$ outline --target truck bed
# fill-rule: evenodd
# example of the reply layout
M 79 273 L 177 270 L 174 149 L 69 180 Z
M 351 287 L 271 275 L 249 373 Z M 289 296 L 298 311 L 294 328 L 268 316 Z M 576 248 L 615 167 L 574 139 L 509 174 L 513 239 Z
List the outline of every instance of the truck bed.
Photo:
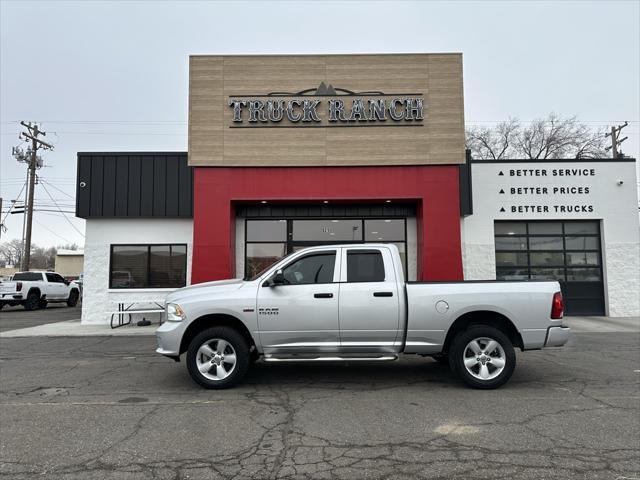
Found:
M 438 353 L 444 344 L 447 331 L 453 322 L 466 314 L 481 315 L 477 312 L 485 312 L 488 318 L 506 318 L 514 324 L 522 338 L 524 349 L 543 348 L 549 327 L 561 325 L 561 320 L 550 320 L 551 304 L 554 293 L 561 290 L 557 281 L 527 281 L 519 282 L 490 280 L 484 281 L 430 282 L 410 282 L 406 284 L 407 305 L 408 307 L 406 337 L 404 349 L 405 353 Z

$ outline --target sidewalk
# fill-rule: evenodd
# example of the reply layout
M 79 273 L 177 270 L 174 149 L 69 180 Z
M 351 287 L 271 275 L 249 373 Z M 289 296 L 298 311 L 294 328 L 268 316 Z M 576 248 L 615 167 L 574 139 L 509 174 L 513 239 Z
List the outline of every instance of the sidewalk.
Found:
M 595 333 L 618 332 L 640 332 L 640 317 L 565 317 L 563 323 L 571 328 L 573 333 Z
M 139 327 L 133 324 L 113 329 L 107 324 L 103 325 L 81 325 L 80 319 L 51 323 L 32 327 L 0 332 L 0 338 L 33 337 L 56 337 L 77 336 L 81 337 L 88 336 L 150 336 L 154 335 L 155 331 L 159 326 L 157 322 L 147 326 Z
M 34 337 L 87 336 L 152 336 L 159 325 L 156 323 L 143 327 L 139 327 L 134 324 L 113 329 L 108 325 L 81 325 L 79 319 L 41 325 L 32 327 L 0 332 L 0 338 Z M 615 318 L 611 317 L 565 317 L 564 324 L 572 329 L 572 333 L 593 333 L 632 332 L 640 333 L 640 317 Z

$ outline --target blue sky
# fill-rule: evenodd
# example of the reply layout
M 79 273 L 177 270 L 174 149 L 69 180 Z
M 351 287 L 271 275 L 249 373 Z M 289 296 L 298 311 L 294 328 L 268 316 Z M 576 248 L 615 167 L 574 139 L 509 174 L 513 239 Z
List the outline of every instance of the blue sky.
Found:
M 55 151 L 43 153 L 46 165 L 39 173 L 63 210 L 72 210 L 77 151 L 146 150 L 187 150 L 187 123 L 188 55 L 198 53 L 299 53 L 460 52 L 464 53 L 465 117 L 468 125 L 491 125 L 512 116 L 529 121 L 554 111 L 563 115 L 574 115 L 595 128 L 630 120 L 623 152 L 640 157 L 640 1 L 513 1 L 323 2 L 301 1 L 270 2 L 78 1 L 0 1 L 0 195 L 7 201 L 16 197 L 24 182 L 25 168 L 11 157 L 11 147 L 18 144 L 19 120 L 39 121 L 48 133 L 46 139 L 55 144 Z M 34 226 L 35 244 L 83 243 L 83 239 L 59 213 L 38 212 Z M 2 241 L 21 237 L 21 215 L 11 215 Z M 35 196 L 42 202 L 51 202 L 45 190 L 38 188 Z M 71 218 L 81 232 L 84 221 Z

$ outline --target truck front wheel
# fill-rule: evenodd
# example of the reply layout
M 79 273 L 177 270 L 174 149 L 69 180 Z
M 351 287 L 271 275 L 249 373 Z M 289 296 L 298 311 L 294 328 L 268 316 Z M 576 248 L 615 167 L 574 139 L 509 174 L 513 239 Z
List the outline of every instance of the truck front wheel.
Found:
M 189 345 L 187 352 L 187 368 L 193 380 L 204 388 L 213 389 L 221 389 L 230 387 L 239 382 L 247 372 L 249 364 L 249 349 L 243 336 L 234 329 L 220 326 L 207 329 L 195 336 Z
M 507 382 L 515 369 L 516 361 L 515 351 L 511 342 L 505 334 L 494 327 L 483 325 L 475 325 L 457 334 L 451 346 L 449 354 L 449 360 L 451 368 L 466 384 L 474 388 L 485 389 L 497 388 Z
M 70 293 L 66 303 L 68 307 L 74 307 L 77 305 L 79 296 L 77 290 L 72 290 Z

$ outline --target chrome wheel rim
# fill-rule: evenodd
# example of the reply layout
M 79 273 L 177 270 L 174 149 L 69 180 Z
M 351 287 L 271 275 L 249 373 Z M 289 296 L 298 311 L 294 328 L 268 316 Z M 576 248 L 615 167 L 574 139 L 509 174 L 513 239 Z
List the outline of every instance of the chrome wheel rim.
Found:
M 198 350 L 196 356 L 196 365 L 201 375 L 210 380 L 215 381 L 221 381 L 228 377 L 234 370 L 237 362 L 235 349 L 227 340 L 217 338 L 208 340 L 201 345 Z
M 464 350 L 463 357 L 463 362 L 467 372 L 475 378 L 484 381 L 491 380 L 499 376 L 505 368 L 506 362 L 506 356 L 503 348 L 497 340 L 486 337 L 478 337 L 469 342 Z

